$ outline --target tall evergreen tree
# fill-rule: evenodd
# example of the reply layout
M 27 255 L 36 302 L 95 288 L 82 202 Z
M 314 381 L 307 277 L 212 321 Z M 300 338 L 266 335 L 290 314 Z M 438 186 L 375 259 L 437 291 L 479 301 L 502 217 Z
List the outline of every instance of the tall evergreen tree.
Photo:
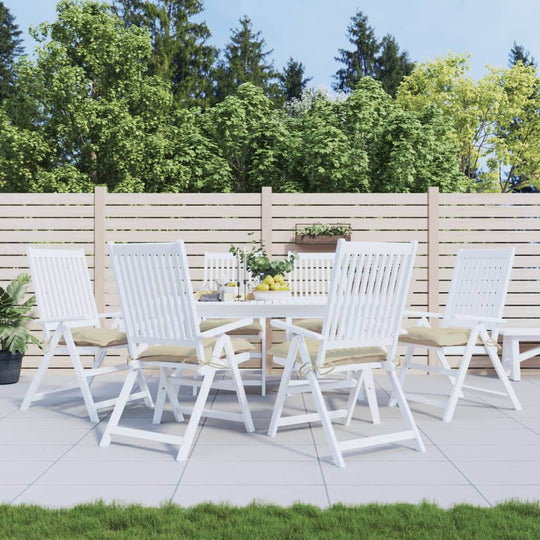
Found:
M 233 94 L 241 84 L 249 82 L 263 89 L 267 95 L 275 96 L 276 90 L 274 81 L 276 77 L 273 64 L 268 58 L 273 50 L 266 50 L 266 44 L 259 31 L 255 32 L 249 17 L 244 16 L 239 20 L 240 26 L 232 31 L 231 37 L 223 52 L 223 57 L 219 62 L 215 71 L 216 87 L 216 97 L 219 102 L 229 95 Z
M 526 66 L 531 66 L 538 67 L 535 59 L 525 47 L 521 45 L 514 41 L 513 45 L 509 53 L 509 67 L 513 67 L 520 61 Z
M 281 94 L 284 101 L 288 101 L 301 98 L 303 92 L 308 84 L 312 79 L 311 77 L 305 77 L 305 68 L 304 64 L 295 60 L 291 57 L 288 61 L 281 74 L 279 74 L 279 85 Z
M 211 34 L 205 22 L 194 22 L 192 19 L 203 11 L 203 4 L 201 0 L 115 0 L 115 10 L 122 18 L 127 26 L 137 26 L 145 28 L 149 31 L 152 39 L 153 53 L 151 64 L 152 73 L 158 75 L 166 81 L 171 83 L 176 103 L 184 105 L 204 105 L 212 92 L 212 84 L 210 76 L 217 52 L 215 48 L 207 43 Z
M 333 77 L 337 80 L 333 85 L 333 89 L 348 92 L 352 92 L 361 78 L 368 76 L 381 81 L 383 87 L 390 95 L 395 96 L 396 90 L 403 78 L 411 73 L 414 65 L 410 60 L 406 51 L 401 51 L 394 37 L 387 33 L 380 42 L 377 38 L 373 27 L 369 25 L 367 16 L 359 10 L 352 18 L 346 34 L 350 43 L 354 46 L 353 50 L 339 49 L 339 55 L 334 59 L 344 65 Z
M 20 37 L 21 33 L 15 21 L 14 17 L 1 0 L 0 3 L 0 103 L 10 94 L 14 79 L 14 65 L 15 59 L 24 51 L 21 45 L 22 41 Z

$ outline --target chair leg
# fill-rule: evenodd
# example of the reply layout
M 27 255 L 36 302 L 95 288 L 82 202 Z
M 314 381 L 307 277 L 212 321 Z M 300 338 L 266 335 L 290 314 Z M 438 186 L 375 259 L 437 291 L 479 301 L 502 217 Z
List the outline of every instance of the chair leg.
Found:
M 499 378 L 503 384 L 508 395 L 516 411 L 522 410 L 521 405 L 509 380 L 505 370 L 502 364 L 496 351 L 496 347 L 487 346 L 486 349 L 493 365 Z M 482 336 L 483 339 L 489 339 Z
M 114 408 L 99 445 L 101 447 L 106 447 L 110 445 L 111 439 L 111 434 L 117 426 L 127 403 L 130 395 L 134 386 L 140 369 L 138 365 L 132 365 L 129 371 Z
M 372 369 L 365 370 L 364 382 L 364 386 L 366 391 L 366 395 L 372 419 L 373 424 L 380 424 L 380 417 L 376 394 L 375 384 Z
M 364 378 L 364 370 L 361 370 L 357 380 L 357 384 L 350 390 L 347 406 L 347 415 L 344 419 L 343 424 L 345 425 L 349 425 L 352 419 L 354 412 L 359 396 L 361 388 L 363 384 Z
M 162 418 L 163 410 L 167 394 L 167 382 L 166 369 L 160 366 L 160 376 L 154 412 L 152 424 L 160 424 Z
M 435 352 L 435 353 L 441 365 L 444 369 L 450 370 L 451 368 L 449 364 L 443 351 L 439 349 L 438 348 Z M 453 377 L 448 377 L 449 380 L 452 386 L 455 386 L 456 382 L 455 378 Z M 463 392 L 462 391 L 458 394 L 460 398 L 464 396 Z
M 465 379 L 472 357 L 472 351 L 476 342 L 477 332 L 472 332 L 465 350 L 458 372 L 458 374 L 443 415 L 443 422 L 449 422 L 452 420 L 459 397 L 462 395 L 462 389 Z M 471 339 L 471 336 L 474 336 L 474 340 Z
M 245 427 L 247 432 L 252 432 L 255 430 L 251 414 L 244 387 L 236 360 L 233 358 L 230 362 L 231 375 L 234 383 L 237 397 L 244 420 Z
M 261 337 L 261 395 L 264 396 L 266 395 L 266 387 L 267 381 L 266 366 L 267 362 L 266 353 L 266 347 L 267 343 L 266 338 L 266 319 L 260 319 L 260 323 L 262 328 Z
M 287 359 L 284 365 L 283 371 L 277 396 L 276 398 L 272 415 L 267 434 L 271 437 L 275 437 L 278 429 L 278 422 L 281 417 L 290 381 L 295 360 L 294 359 Z
M 188 458 L 202 413 L 208 397 L 215 374 L 216 370 L 207 366 L 206 365 L 207 370 L 205 374 L 194 406 L 177 456 L 177 461 L 183 461 Z
M 48 350 L 44 356 L 36 373 L 34 376 L 20 407 L 21 411 L 27 410 L 32 402 L 35 395 L 38 389 L 42 379 L 50 364 L 51 360 L 54 356 L 54 353 L 62 333 L 57 330 L 51 340 Z
M 396 374 L 393 364 L 387 371 L 393 388 L 393 393 L 395 396 L 399 409 L 406 424 L 415 434 L 415 443 L 416 449 L 420 452 L 425 452 L 425 447 L 422 439 L 407 401 L 402 387 L 398 377 Z
M 102 350 L 96 355 L 95 360 L 92 369 L 98 369 L 101 365 L 107 353 L 107 351 L 106 350 Z M 88 382 L 88 385 L 91 386 L 95 378 L 96 377 L 89 377 L 87 378 Z
M 100 421 L 93 397 L 90 390 L 78 352 L 70 332 L 66 332 L 64 336 L 69 353 L 75 372 L 76 376 L 90 420 L 96 424 Z
M 400 370 L 399 375 L 400 388 L 403 389 L 407 373 L 409 366 L 412 361 L 414 351 L 415 347 L 412 345 L 407 348 L 405 357 L 404 362 Z M 392 392 L 388 405 L 390 407 L 396 406 L 397 402 L 395 395 Z
M 151 408 L 155 407 L 153 401 L 146 379 L 142 370 L 139 370 L 138 379 L 138 383 L 140 387 L 141 391 L 145 392 L 144 400 L 147 407 Z
M 336 436 L 334 430 L 320 387 L 316 374 L 312 370 L 308 374 L 308 379 L 317 411 L 320 417 L 325 435 L 330 448 L 331 454 L 335 465 L 339 467 L 345 467 L 345 463 L 341 452 L 339 448 Z

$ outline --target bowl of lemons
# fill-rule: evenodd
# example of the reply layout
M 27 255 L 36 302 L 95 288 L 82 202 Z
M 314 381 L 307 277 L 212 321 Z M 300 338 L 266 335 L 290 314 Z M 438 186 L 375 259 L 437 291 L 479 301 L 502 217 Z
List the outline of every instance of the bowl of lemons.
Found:
M 264 277 L 263 281 L 254 288 L 253 293 L 255 300 L 277 300 L 285 297 L 290 296 L 290 288 L 283 275 L 279 274 L 274 276 L 268 275 Z

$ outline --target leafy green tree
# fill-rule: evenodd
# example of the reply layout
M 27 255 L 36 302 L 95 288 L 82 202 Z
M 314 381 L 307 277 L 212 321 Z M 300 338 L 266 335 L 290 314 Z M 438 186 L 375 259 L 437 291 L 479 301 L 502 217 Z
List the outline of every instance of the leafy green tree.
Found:
M 16 24 L 13 16 L 1 0 L 0 2 L 0 104 L 11 92 L 14 80 L 14 64 L 16 59 L 23 51 L 22 45 L 21 32 Z
M 206 23 L 193 21 L 203 10 L 202 0 L 116 0 L 114 5 L 117 12 L 128 26 L 137 26 L 147 29 L 151 35 L 153 51 L 150 61 L 150 70 L 172 85 L 175 102 L 183 106 L 198 105 L 207 105 L 213 90 L 211 72 L 217 52 L 208 42 L 211 35 Z
M 515 66 L 518 62 L 522 62 L 526 66 L 538 67 L 535 59 L 525 47 L 521 45 L 514 41 L 514 42 L 509 54 L 509 67 Z
M 223 56 L 219 61 L 215 71 L 216 89 L 216 97 L 219 102 L 226 97 L 235 93 L 239 86 L 244 83 L 249 82 L 263 89 L 266 95 L 274 96 L 276 92 L 275 83 L 276 74 L 272 62 L 268 60 L 273 50 L 266 50 L 266 44 L 259 31 L 255 32 L 249 17 L 245 16 L 239 20 L 240 26 L 232 31 L 231 37 L 223 52 Z
M 305 68 L 304 64 L 295 60 L 291 57 L 288 61 L 282 72 L 279 76 L 279 88 L 284 101 L 289 101 L 293 99 L 300 99 L 307 85 L 312 79 L 305 76 Z
M 0 162 L 0 183 L 2 189 L 13 191 L 89 191 L 97 184 L 106 184 L 111 191 L 153 191 L 184 190 L 207 172 L 212 179 L 221 165 L 218 157 L 212 158 L 197 137 L 197 124 L 193 115 L 175 116 L 172 95 L 167 86 L 158 76 L 148 76 L 148 65 L 152 49 L 149 37 L 145 31 L 137 27 L 127 28 L 117 16 L 111 14 L 106 4 L 91 1 L 63 0 L 58 4 L 58 21 L 42 25 L 33 34 L 40 44 L 35 62 L 23 59 L 17 66 L 18 75 L 15 94 L 6 101 L 1 119 L 0 153 L 9 158 Z
M 379 42 L 372 26 L 369 25 L 367 16 L 359 10 L 352 18 L 347 30 L 347 37 L 354 50 L 339 49 L 339 55 L 334 59 L 345 66 L 337 71 L 334 77 L 336 81 L 332 87 L 336 90 L 350 92 L 354 90 L 358 81 L 365 77 L 371 77 L 382 82 L 383 87 L 390 95 L 395 96 L 396 90 L 403 78 L 411 73 L 414 65 L 409 59 L 407 52 L 401 51 L 394 37 L 387 33 Z

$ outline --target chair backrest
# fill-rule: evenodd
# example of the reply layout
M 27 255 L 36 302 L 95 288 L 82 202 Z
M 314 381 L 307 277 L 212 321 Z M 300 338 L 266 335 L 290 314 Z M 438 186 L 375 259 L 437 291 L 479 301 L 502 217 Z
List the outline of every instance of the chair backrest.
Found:
M 130 354 L 135 359 L 139 345 L 171 345 L 200 347 L 199 327 L 186 253 L 183 240 L 172 243 L 146 244 L 120 244 L 108 243 L 127 336 Z
M 295 253 L 294 268 L 289 274 L 289 279 L 291 295 L 300 297 L 305 296 L 324 296 L 328 294 L 335 254 L 336 253 Z
M 238 280 L 237 257 L 231 253 L 223 252 L 219 253 L 209 252 L 204 252 L 204 268 L 203 279 L 206 286 L 213 288 L 216 280 L 223 279 L 236 282 Z
M 31 276 L 35 291 L 40 319 L 53 320 L 71 319 L 73 325 L 77 319 L 76 324 L 82 326 L 99 326 L 98 314 L 85 256 L 85 252 L 81 249 L 73 250 L 67 249 L 43 248 L 27 247 Z M 59 323 L 47 323 L 43 325 L 45 339 L 49 339 L 51 332 L 57 327 Z
M 380 243 L 350 242 L 340 239 L 337 248 L 331 282 L 326 315 L 322 332 L 325 337 L 326 348 L 377 346 L 386 347 L 390 357 L 394 356 L 408 291 L 418 242 L 406 243 Z M 319 362 L 324 361 L 323 357 L 319 354 Z
M 487 317 L 502 318 L 506 296 L 509 284 L 514 255 L 514 248 L 505 248 L 503 249 L 462 250 L 458 253 L 442 322 L 442 326 L 451 326 L 472 327 L 477 321 L 467 321 L 454 317 L 458 315 L 481 315 Z M 492 325 L 487 324 L 488 329 L 495 328 L 500 325 L 496 323 Z

